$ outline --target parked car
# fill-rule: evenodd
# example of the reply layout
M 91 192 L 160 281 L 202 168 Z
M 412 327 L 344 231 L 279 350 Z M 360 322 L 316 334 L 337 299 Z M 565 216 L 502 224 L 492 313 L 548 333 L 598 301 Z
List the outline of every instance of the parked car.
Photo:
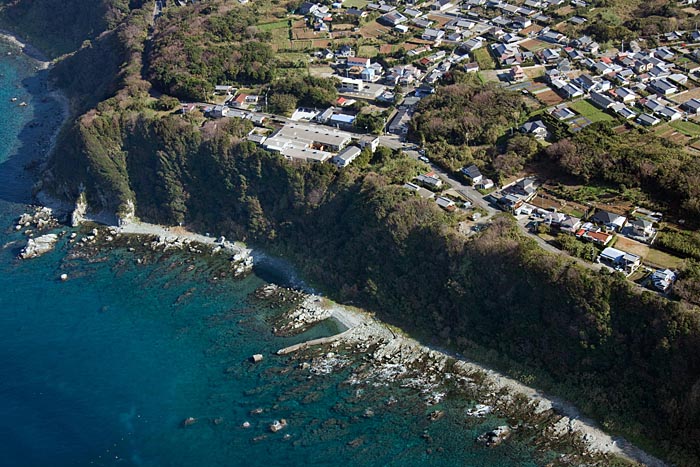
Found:
M 425 156 L 419 156 L 418 159 L 423 162 L 426 163 L 430 163 L 430 160 Z

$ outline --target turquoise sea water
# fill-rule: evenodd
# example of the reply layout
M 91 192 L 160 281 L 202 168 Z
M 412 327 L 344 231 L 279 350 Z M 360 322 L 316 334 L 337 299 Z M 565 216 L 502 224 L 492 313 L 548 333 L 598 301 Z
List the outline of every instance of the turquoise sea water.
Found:
M 15 259 L 25 237 L 11 227 L 25 209 L 31 178 L 22 168 L 36 155 L 56 125 L 56 103 L 44 101 L 42 77 L 35 74 L 31 62 L 0 47 L 0 324 L 0 464 L 14 466 L 142 465 L 146 466 L 395 465 L 540 466 L 544 458 L 533 456 L 534 448 L 522 440 L 509 441 L 494 449 L 475 445 L 475 436 L 504 422 L 495 417 L 468 421 L 463 413 L 473 402 L 449 398 L 439 406 L 447 416 L 433 423 L 418 391 L 395 384 L 363 387 L 346 383 L 352 367 L 362 364 L 360 358 L 341 372 L 315 375 L 288 358 L 272 355 L 277 349 L 304 339 L 338 332 L 334 323 L 323 323 L 300 337 L 278 338 L 271 333 L 271 321 L 278 312 L 248 298 L 250 293 L 265 283 L 261 277 L 282 279 L 286 275 L 273 261 L 260 265 L 257 274 L 240 281 L 211 279 L 208 261 L 175 254 L 141 265 L 135 261 L 139 253 L 115 249 L 88 260 L 72 258 L 65 238 L 47 256 L 23 262 Z M 274 419 L 288 419 L 288 428 L 272 434 L 267 427 Z M 266 356 L 258 365 L 247 360 L 255 352 Z M 9 100 L 14 96 L 30 105 L 21 109 Z M 185 417 L 197 417 L 198 423 L 182 428 Z M 64 271 L 71 278 L 65 283 L 57 279 Z M 368 408 L 375 412 L 373 417 L 362 416 Z

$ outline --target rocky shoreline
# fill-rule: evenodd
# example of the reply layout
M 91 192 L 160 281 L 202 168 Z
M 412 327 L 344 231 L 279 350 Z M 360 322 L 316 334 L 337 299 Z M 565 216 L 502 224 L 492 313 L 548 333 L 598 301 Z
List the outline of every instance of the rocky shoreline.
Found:
M 143 223 L 131 223 L 118 226 L 106 226 L 84 222 L 74 222 L 77 216 L 71 215 L 71 222 L 78 230 L 71 233 L 67 242 L 72 248 L 69 258 L 94 258 L 101 251 L 108 247 L 116 248 L 121 247 L 135 253 L 138 249 L 158 253 L 164 253 L 170 251 L 182 251 L 197 255 L 208 255 L 215 257 L 227 258 L 228 269 L 233 278 L 241 278 L 249 274 L 253 268 L 252 250 L 239 242 L 232 242 L 221 236 L 217 239 L 193 233 L 181 228 L 173 228 Z M 39 206 L 34 208 L 34 212 L 21 214 L 14 228 L 29 238 L 19 254 L 20 259 L 36 258 L 53 250 L 60 238 L 67 234 L 66 229 L 55 233 L 63 224 L 55 215 L 51 208 Z M 143 256 L 136 261 L 144 262 Z
M 349 385 L 377 387 L 399 382 L 404 387 L 412 387 L 421 392 L 426 411 L 437 407 L 448 393 L 480 402 L 464 413 L 464 419 L 484 417 L 492 413 L 508 420 L 509 424 L 495 426 L 472 442 L 486 446 L 496 446 L 505 442 L 514 434 L 526 433 L 541 441 L 539 448 L 544 451 L 561 449 L 571 451 L 550 465 L 602 466 L 613 465 L 646 465 L 652 467 L 662 467 L 666 464 L 620 438 L 613 438 L 588 421 L 579 418 L 575 407 L 547 396 L 510 378 L 475 363 L 429 348 L 376 320 L 369 314 L 337 305 L 322 297 L 310 295 L 300 301 L 298 306 L 283 314 L 277 325 L 287 335 L 307 329 L 315 323 L 332 317 L 348 328 L 336 338 L 326 338 L 280 350 L 285 355 L 312 376 L 342 371 L 349 367 L 351 361 L 361 359 L 364 363 L 346 380 Z M 440 419 L 445 414 L 437 408 L 427 415 L 431 421 Z

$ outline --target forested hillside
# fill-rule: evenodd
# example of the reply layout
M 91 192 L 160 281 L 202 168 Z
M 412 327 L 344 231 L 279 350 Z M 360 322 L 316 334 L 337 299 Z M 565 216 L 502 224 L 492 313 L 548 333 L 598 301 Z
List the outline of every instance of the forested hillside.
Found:
M 84 41 L 93 39 L 103 32 L 116 26 L 125 16 L 130 8 L 140 6 L 142 0 L 86 0 L 76 1 L 54 0 L 27 1 L 17 0 L 0 0 L 0 25 L 15 31 L 19 31 L 34 45 L 54 57 L 77 50 Z

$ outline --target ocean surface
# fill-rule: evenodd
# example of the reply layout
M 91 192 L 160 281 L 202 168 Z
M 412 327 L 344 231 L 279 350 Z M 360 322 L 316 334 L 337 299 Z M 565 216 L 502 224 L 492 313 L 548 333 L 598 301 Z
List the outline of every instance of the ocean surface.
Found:
M 43 151 L 60 120 L 60 106 L 46 95 L 45 74 L 37 72 L 33 63 L 0 44 L 0 330 L 0 465 L 9 466 L 137 465 L 142 466 L 397 465 L 542 466 L 551 456 L 536 455 L 532 443 L 511 439 L 494 449 L 476 445 L 475 436 L 506 422 L 500 418 L 467 419 L 463 413 L 475 402 L 449 397 L 438 406 L 447 416 L 433 423 L 425 416 L 437 407 L 427 408 L 416 390 L 390 384 L 361 389 L 346 382 L 352 367 L 337 373 L 314 375 L 287 357 L 272 355 L 278 349 L 295 342 L 338 332 L 337 325 L 326 321 L 301 336 L 282 338 L 273 336 L 271 322 L 281 312 L 250 298 L 250 294 L 269 280 L 284 282 L 291 276 L 281 261 L 261 261 L 254 274 L 242 280 L 212 280 L 209 260 L 175 253 L 140 265 L 136 260 L 139 253 L 116 249 L 88 259 L 73 257 L 65 236 L 51 254 L 24 262 L 16 259 L 25 237 L 12 226 L 27 207 L 33 176 L 23 168 Z M 285 417 L 290 425 L 276 434 L 269 431 L 270 422 Z M 259 352 L 265 360 L 253 365 L 248 358 Z M 182 423 L 189 416 L 198 421 L 184 428 Z M 58 279 L 63 272 L 71 278 L 64 283 Z M 375 415 L 363 416 L 369 408 Z

